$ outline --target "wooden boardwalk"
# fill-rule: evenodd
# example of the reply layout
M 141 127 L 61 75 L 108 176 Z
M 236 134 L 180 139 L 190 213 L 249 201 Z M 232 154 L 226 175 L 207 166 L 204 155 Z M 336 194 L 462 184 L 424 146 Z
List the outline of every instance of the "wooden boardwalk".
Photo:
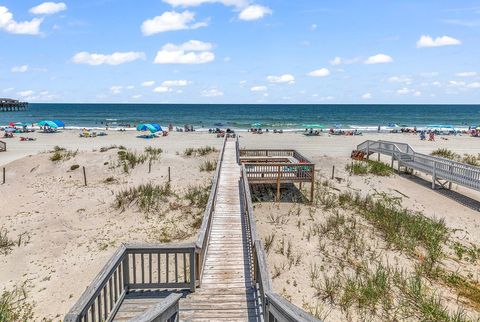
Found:
M 219 188 L 215 205 L 205 264 L 200 288 L 180 301 L 180 320 L 187 321 L 201 320 L 208 321 L 216 320 L 233 321 L 255 321 L 260 320 L 260 314 L 255 295 L 251 274 L 251 252 L 246 234 L 246 224 L 240 204 L 240 197 L 239 184 L 241 172 L 237 160 L 235 141 L 231 140 L 226 142 L 224 157 L 220 174 Z

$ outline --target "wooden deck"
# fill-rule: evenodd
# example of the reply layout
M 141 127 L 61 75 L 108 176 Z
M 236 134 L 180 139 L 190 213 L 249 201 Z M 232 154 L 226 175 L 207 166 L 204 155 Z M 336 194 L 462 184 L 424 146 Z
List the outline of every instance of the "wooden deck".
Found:
M 224 158 L 220 174 L 219 188 L 215 205 L 205 264 L 200 288 L 194 293 L 189 295 L 180 301 L 180 320 L 188 321 L 197 320 L 254 321 L 260 320 L 260 314 L 253 286 L 251 274 L 251 264 L 249 244 L 246 235 L 246 225 L 240 204 L 240 193 L 239 188 L 241 172 L 237 160 L 235 143 L 233 140 L 226 143 Z

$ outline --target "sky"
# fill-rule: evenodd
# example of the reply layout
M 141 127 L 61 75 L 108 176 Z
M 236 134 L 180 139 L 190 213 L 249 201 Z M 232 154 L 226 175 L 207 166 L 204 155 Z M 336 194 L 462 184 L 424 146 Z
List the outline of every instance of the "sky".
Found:
M 480 2 L 467 0 L 251 0 L 71 0 L 48 2 L 25 0 L 0 0 L 0 97 L 10 97 L 33 102 L 211 103 L 331 104 L 418 103 L 442 104 L 457 103 L 478 104 L 480 97 Z

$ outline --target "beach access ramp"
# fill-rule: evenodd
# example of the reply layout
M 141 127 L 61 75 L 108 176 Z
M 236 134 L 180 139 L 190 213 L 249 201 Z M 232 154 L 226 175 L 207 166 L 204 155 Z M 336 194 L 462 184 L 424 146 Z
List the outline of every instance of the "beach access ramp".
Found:
M 379 141 L 367 140 L 357 146 L 357 150 L 365 153 L 368 159 L 371 154 L 378 153 L 378 159 L 381 154 L 391 157 L 391 165 L 393 169 L 396 160 L 398 171 L 403 167 L 406 169 L 414 169 L 432 177 L 432 189 L 436 188 L 437 184 L 442 187 L 451 189 L 451 184 L 454 183 L 464 187 L 480 191 L 480 168 L 463 163 L 416 152 L 410 145 L 403 143 L 378 140 Z
M 227 136 L 222 146 L 197 242 L 189 244 L 134 245 L 122 244 L 65 317 L 65 322 L 128 321 L 133 322 L 172 321 L 319 321 L 312 316 L 288 301 L 273 290 L 262 241 L 256 234 L 252 200 L 245 165 L 240 164 L 239 141 Z

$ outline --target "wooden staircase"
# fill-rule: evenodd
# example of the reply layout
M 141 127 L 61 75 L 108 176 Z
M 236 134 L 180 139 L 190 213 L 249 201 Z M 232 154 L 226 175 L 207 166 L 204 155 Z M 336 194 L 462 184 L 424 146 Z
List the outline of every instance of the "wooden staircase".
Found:
M 196 291 L 180 301 L 180 321 L 197 321 L 201 320 L 208 321 L 216 320 L 233 321 L 260 321 L 260 312 L 251 275 L 251 252 L 246 234 L 246 224 L 240 204 L 240 197 L 239 184 L 241 172 L 237 160 L 235 141 L 226 141 L 224 157 L 220 174 L 219 187 L 216 200 L 204 269 L 200 287 Z

